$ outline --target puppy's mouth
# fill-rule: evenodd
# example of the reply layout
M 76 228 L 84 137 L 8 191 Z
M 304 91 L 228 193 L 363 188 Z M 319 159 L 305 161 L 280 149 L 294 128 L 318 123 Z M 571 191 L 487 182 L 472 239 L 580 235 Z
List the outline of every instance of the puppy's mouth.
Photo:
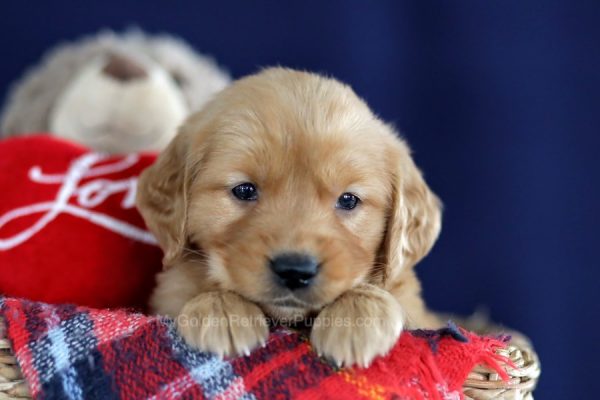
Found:
M 269 304 L 276 307 L 287 308 L 312 309 L 315 306 L 306 302 L 292 295 L 290 295 L 285 297 L 272 300 Z
M 285 325 L 297 323 L 303 320 L 308 316 L 318 311 L 321 307 L 321 306 L 301 300 L 293 295 L 289 295 L 276 298 L 267 302 L 261 302 L 260 304 L 264 311 L 269 317 L 274 318 L 277 322 Z

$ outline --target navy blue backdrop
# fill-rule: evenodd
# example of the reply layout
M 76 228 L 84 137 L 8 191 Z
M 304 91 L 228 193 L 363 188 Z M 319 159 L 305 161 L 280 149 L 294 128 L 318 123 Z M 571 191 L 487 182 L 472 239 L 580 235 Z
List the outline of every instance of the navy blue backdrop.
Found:
M 487 305 L 494 319 L 526 332 L 533 340 L 544 364 L 538 399 L 592 398 L 585 395 L 585 382 L 595 382 L 600 345 L 594 334 L 599 332 L 598 298 L 600 270 L 595 251 L 600 249 L 598 238 L 600 119 L 600 1 L 464 1 L 460 2 L 340 1 L 303 2 L 192 1 L 186 2 L 134 1 L 64 2 L 3 2 L 0 6 L 0 93 L 48 48 L 60 40 L 69 39 L 107 27 L 121 29 L 133 23 L 152 32 L 167 31 L 184 37 L 200 50 L 212 54 L 237 77 L 255 71 L 258 67 L 277 64 L 325 72 L 351 84 L 382 117 L 397 124 L 414 149 L 416 160 L 426 174 L 429 183 L 445 202 L 443 233 L 431 255 L 419 266 L 429 304 L 440 310 L 469 313 L 478 305 Z

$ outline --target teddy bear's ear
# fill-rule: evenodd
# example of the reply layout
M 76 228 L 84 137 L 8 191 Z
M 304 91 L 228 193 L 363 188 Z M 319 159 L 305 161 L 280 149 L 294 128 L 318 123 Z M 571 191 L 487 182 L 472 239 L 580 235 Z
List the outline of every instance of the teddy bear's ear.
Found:
M 188 134 L 183 128 L 159 156 L 156 162 L 140 175 L 136 199 L 137 206 L 149 229 L 156 237 L 164 253 L 163 264 L 166 269 L 175 264 L 183 255 L 187 239 L 186 228 L 187 198 L 187 190 L 189 175 L 189 169 L 186 164 L 188 148 Z

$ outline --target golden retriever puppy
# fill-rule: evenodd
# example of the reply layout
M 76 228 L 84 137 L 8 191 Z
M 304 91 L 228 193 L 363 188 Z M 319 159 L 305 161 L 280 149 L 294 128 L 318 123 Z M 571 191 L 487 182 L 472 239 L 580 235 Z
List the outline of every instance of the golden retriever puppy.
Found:
M 223 356 L 245 354 L 266 341 L 269 332 L 265 317 L 291 321 L 313 316 L 310 340 L 317 352 L 341 365 L 367 366 L 376 356 L 388 353 L 404 327 L 431 327 L 438 322 L 425 308 L 413 266 L 429 252 L 440 231 L 440 203 L 424 181 L 406 146 L 393 129 L 376 117 L 352 89 L 335 80 L 309 73 L 274 67 L 238 81 L 220 93 L 198 113 L 190 117 L 154 165 L 147 169 L 140 178 L 137 204 L 150 230 L 155 234 L 164 252 L 164 268 L 150 303 L 155 312 L 176 318 L 180 333 L 191 346 Z

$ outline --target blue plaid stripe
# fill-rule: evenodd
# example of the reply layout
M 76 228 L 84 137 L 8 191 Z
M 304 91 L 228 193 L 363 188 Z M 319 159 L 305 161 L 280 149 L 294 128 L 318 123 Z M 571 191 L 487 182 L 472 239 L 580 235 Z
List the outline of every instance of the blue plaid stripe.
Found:
M 204 395 L 209 398 L 215 397 L 224 392 L 230 387 L 239 376 L 235 374 L 232 365 L 227 361 L 208 353 L 202 353 L 189 347 L 176 332 L 175 326 L 173 322 L 163 320 L 168 328 L 168 334 L 171 344 L 171 348 L 174 358 L 180 363 L 189 371 L 192 378 L 202 387 Z M 242 398 L 246 400 L 256 400 L 252 394 L 245 393 Z

